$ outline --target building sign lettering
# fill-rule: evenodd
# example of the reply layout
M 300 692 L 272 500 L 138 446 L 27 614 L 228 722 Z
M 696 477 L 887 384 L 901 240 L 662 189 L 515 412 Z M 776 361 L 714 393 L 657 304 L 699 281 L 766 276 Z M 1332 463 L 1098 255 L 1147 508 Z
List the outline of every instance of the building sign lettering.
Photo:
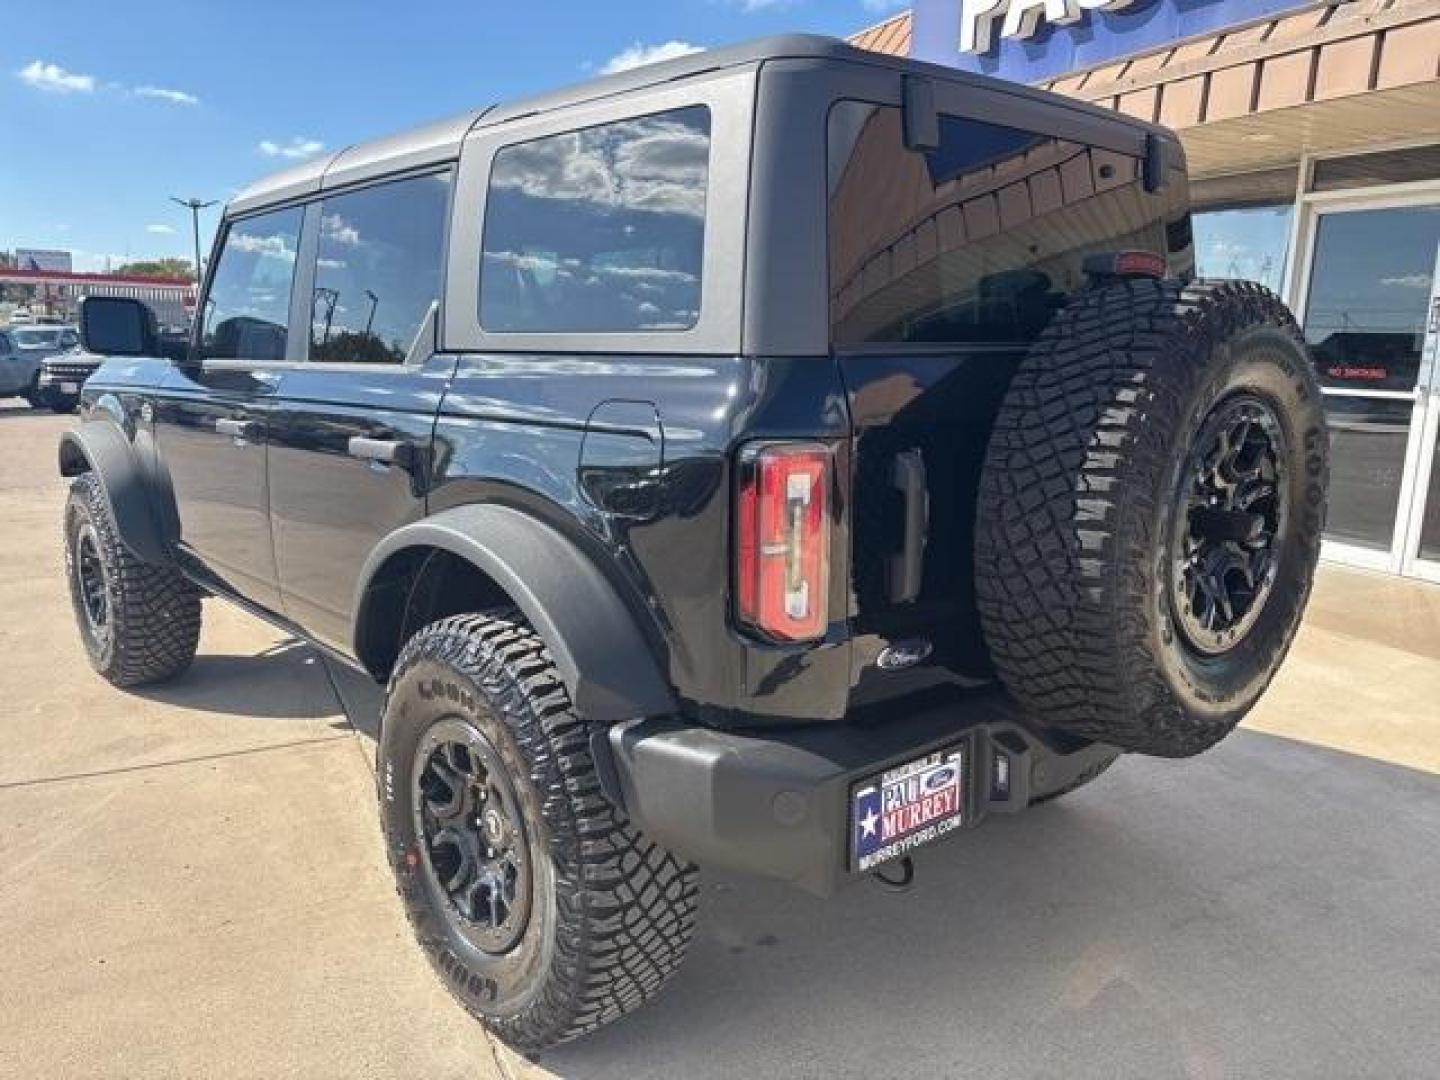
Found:
M 961 0 L 961 23 L 959 48 L 962 53 L 986 53 L 994 47 L 997 25 L 1002 38 L 1026 40 L 1034 37 L 1042 24 L 1067 25 L 1077 23 L 1092 11 L 1117 11 L 1131 6 L 1137 0 Z

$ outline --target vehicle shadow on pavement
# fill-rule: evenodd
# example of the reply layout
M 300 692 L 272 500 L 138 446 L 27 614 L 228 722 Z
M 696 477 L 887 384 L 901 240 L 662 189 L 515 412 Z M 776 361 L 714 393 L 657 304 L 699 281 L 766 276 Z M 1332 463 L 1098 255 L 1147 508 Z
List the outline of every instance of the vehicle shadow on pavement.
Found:
M 770 883 L 711 876 L 704 881 L 699 927 L 689 960 L 669 989 L 629 1019 L 541 1056 L 537 1064 L 563 1077 L 958 1076 L 1422 1075 L 1440 1056 L 1440 1031 L 1433 1023 L 1440 954 L 1413 941 L 1413 927 L 1432 924 L 1427 898 L 1440 895 L 1440 862 L 1432 854 L 1440 826 L 1440 776 L 1257 733 L 1240 732 L 1211 754 L 1185 763 L 1127 757 L 1096 784 L 1051 806 L 1003 819 L 918 854 L 916 888 L 898 896 L 866 880 L 825 901 Z
M 341 711 L 327 673 L 315 649 L 296 639 L 287 639 L 257 653 L 232 655 L 198 653 L 190 669 L 172 682 L 138 688 L 130 692 L 156 702 L 200 711 L 238 715 L 252 718 L 301 719 L 334 717 Z

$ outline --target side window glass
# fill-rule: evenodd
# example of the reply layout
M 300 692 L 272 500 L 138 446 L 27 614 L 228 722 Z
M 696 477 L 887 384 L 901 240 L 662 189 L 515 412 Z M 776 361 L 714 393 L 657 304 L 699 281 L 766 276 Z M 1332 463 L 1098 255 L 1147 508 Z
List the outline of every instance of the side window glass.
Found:
M 692 106 L 516 144 L 498 151 L 493 162 L 484 228 L 480 297 L 480 325 L 490 332 L 597 332 L 676 331 L 692 328 L 699 318 L 711 123 L 709 108 Z
M 302 212 L 297 207 L 238 220 L 230 225 L 205 303 L 201 350 L 206 358 L 240 358 L 263 361 L 277 361 L 285 359 L 289 309 Z
M 323 200 L 311 316 L 309 360 L 317 362 L 400 363 L 406 358 L 439 295 L 451 175 L 446 172 L 378 185 Z
M 60 344 L 62 348 L 71 349 L 75 347 L 79 344 L 79 336 L 75 331 L 67 330 L 62 332 L 60 340 Z

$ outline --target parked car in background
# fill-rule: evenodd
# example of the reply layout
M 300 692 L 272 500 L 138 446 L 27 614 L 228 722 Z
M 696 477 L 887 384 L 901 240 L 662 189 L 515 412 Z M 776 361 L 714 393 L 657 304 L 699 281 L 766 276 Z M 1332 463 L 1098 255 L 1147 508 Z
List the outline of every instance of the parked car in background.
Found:
M 36 397 L 31 403 L 37 407 L 48 407 L 56 413 L 70 413 L 75 411 L 80 398 L 80 391 L 85 381 L 105 361 L 103 355 L 87 351 L 82 346 L 75 349 L 49 356 L 42 360 L 38 376 Z
M 80 347 L 79 332 L 72 326 L 54 326 L 16 325 L 12 324 L 0 332 L 0 397 L 23 397 L 33 406 L 40 405 L 39 380 L 41 365 L 46 358 L 54 354 L 76 350 Z

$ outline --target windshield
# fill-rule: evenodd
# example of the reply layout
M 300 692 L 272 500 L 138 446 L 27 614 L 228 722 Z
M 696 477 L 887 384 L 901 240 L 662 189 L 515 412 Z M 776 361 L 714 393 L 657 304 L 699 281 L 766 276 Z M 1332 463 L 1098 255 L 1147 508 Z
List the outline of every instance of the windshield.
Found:
M 59 344 L 61 331 L 57 329 L 11 330 L 11 335 L 17 347 L 24 349 L 55 346 Z

